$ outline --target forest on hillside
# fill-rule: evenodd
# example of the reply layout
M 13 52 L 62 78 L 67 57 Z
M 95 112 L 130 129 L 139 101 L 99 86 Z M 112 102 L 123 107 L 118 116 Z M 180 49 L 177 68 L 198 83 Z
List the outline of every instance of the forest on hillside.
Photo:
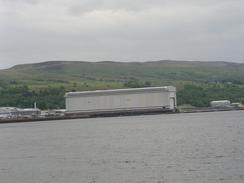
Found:
M 2 83 L 0 83 L 0 106 L 13 106 L 17 107 L 28 108 L 33 107 L 34 101 L 40 109 L 61 109 L 65 108 L 65 101 L 64 96 L 66 91 L 79 91 L 79 87 L 76 83 L 70 88 L 65 88 L 65 86 L 50 86 L 43 88 L 35 89 L 31 88 L 26 85 L 17 85 Z M 244 97 L 244 86 L 242 85 L 228 83 L 228 84 L 219 84 L 187 84 L 185 85 L 177 91 L 177 97 L 178 105 L 189 104 L 193 106 L 200 107 L 205 107 L 209 106 L 210 101 L 215 100 L 229 100 L 232 102 L 239 102 L 243 101 Z M 147 87 L 152 85 L 150 82 L 143 83 L 136 80 L 131 80 L 123 84 L 123 88 Z M 87 89 L 89 91 L 89 84 Z M 91 88 L 93 88 L 92 85 L 91 83 Z

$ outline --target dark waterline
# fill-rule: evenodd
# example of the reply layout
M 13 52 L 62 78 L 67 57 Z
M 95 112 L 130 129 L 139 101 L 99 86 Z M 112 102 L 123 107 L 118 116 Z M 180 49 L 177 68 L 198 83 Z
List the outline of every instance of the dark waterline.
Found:
M 48 182 L 57 183 L 89 183 L 100 182 L 105 183 L 116 182 L 136 182 L 141 183 L 152 182 L 159 183 L 164 182 L 166 183 L 185 182 L 189 183 L 208 182 L 244 183 L 244 111 L 232 111 L 230 112 L 221 112 L 163 115 L 142 116 L 107 118 L 81 119 L 60 121 L 53 121 L 29 123 L 0 124 L 0 182 L 7 183 L 17 182 L 22 183 Z

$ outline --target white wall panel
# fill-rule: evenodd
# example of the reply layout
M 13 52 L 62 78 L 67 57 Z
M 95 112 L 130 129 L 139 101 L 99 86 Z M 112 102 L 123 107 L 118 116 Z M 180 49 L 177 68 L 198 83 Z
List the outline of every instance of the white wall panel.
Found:
M 174 97 L 175 99 L 175 92 L 165 91 L 162 90 L 158 91 L 150 91 L 148 90 L 144 92 L 138 92 L 132 93 L 134 92 L 126 93 L 127 92 L 121 93 L 115 93 L 117 92 L 107 95 L 106 96 L 106 92 L 104 92 L 100 96 L 98 92 L 94 95 L 83 95 L 85 96 L 79 95 L 70 97 L 66 97 L 66 105 L 67 111 L 85 111 L 108 110 L 128 109 L 135 108 L 150 108 L 163 107 L 163 106 L 172 108 L 175 106 L 172 106 L 172 102 L 170 102 L 170 98 Z

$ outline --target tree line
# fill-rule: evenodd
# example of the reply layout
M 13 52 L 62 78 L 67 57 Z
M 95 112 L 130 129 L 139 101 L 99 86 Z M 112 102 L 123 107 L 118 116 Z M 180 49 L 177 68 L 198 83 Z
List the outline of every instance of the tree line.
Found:
M 15 107 L 28 108 L 33 107 L 34 102 L 36 102 L 38 108 L 43 109 L 60 109 L 65 108 L 65 100 L 64 98 L 65 92 L 69 90 L 63 86 L 59 87 L 55 87 L 49 86 L 44 88 L 36 89 L 32 89 L 26 85 L 20 85 L 13 86 L 3 85 L 2 86 L 0 82 L 0 106 L 10 106 Z M 201 85 L 190 84 L 182 86 L 184 87 L 177 91 L 177 101 L 178 105 L 187 104 L 198 107 L 208 107 L 211 100 L 229 100 L 232 102 L 244 102 L 244 86 L 235 84 L 223 84 Z M 124 87 L 142 87 L 151 86 L 150 82 L 141 83 L 136 80 L 125 82 Z M 74 91 L 76 90 L 72 89 Z

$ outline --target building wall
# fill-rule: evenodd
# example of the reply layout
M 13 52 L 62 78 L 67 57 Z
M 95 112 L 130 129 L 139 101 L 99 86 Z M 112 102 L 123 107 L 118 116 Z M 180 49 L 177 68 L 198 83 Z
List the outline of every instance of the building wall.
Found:
M 146 90 L 148 91 L 144 91 L 132 93 L 131 91 L 128 93 L 120 93 L 118 94 L 114 93 L 112 94 L 110 93 L 107 95 L 103 93 L 103 95 L 95 94 L 97 95 L 90 95 L 78 96 L 66 97 L 66 107 L 67 111 L 93 111 L 110 110 L 133 109 L 141 109 L 164 107 L 174 109 L 176 102 L 176 97 L 175 92 L 164 91 L 164 90 L 157 91 L 151 90 L 153 91 Z M 174 102 L 173 104 L 172 99 Z

